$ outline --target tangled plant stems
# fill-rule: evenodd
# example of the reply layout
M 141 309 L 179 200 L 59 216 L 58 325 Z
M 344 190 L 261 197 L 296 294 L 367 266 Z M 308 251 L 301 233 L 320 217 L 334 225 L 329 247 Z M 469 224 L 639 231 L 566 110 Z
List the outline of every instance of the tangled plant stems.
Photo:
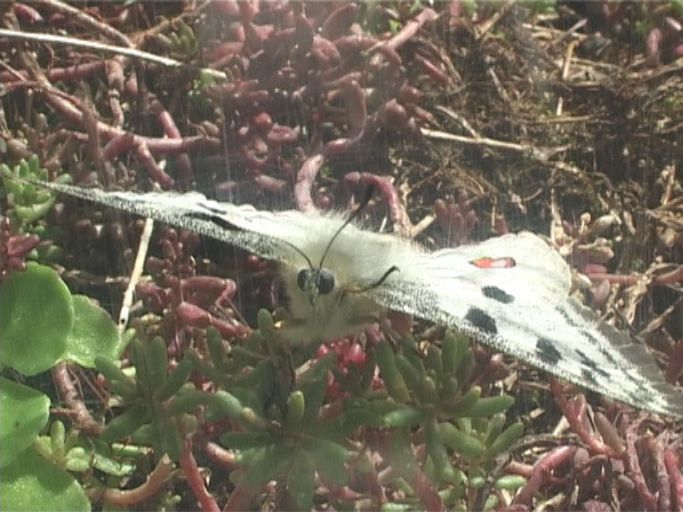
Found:
M 18 270 L 24 270 L 26 266 L 26 258 L 29 252 L 36 248 L 40 242 L 40 238 L 36 235 L 20 235 L 12 233 L 11 223 L 9 219 L 5 217 L 0 217 L 0 280 L 6 278 L 10 272 Z

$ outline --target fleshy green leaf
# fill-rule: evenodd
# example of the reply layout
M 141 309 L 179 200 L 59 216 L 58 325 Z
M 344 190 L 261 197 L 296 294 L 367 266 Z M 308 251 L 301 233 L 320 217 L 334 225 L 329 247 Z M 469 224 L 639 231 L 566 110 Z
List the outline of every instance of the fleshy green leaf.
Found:
M 67 341 L 66 352 L 62 359 L 73 361 L 84 367 L 95 368 L 94 358 L 99 355 L 115 361 L 119 358 L 125 347 L 116 325 L 108 313 L 97 305 L 88 297 L 80 295 L 72 296 L 74 309 L 74 320 L 73 327 Z
M 315 468 L 309 456 L 304 451 L 297 455 L 296 461 L 289 473 L 287 477 L 287 490 L 298 506 L 302 510 L 307 510 L 311 508 L 315 487 Z
M 81 486 L 72 475 L 56 466 L 41 456 L 34 450 L 29 448 L 12 464 L 0 469 L 0 509 L 5 510 L 10 510 L 15 512 L 43 510 L 58 511 L 91 511 L 90 503 Z
M 72 328 L 74 317 L 74 309 L 70 292 L 56 272 L 48 267 L 29 262 L 24 272 L 14 272 L 0 287 L 0 362 L 12 367 L 21 373 L 30 376 L 43 372 L 54 366 L 65 352 L 67 340 Z
M 44 428 L 48 421 L 50 400 L 47 396 L 30 387 L 16 383 L 5 378 L 0 377 L 0 426 L 0 467 L 8 465 L 29 446 L 33 443 L 40 431 Z

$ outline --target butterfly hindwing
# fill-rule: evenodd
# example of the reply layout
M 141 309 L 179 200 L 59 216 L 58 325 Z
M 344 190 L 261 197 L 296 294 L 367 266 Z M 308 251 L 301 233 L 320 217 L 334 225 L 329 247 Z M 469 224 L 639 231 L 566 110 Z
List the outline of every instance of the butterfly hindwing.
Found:
M 404 311 L 459 330 L 497 350 L 507 353 L 562 378 L 639 408 L 676 416 L 683 416 L 683 394 L 665 382 L 653 358 L 645 347 L 631 342 L 626 334 L 600 322 L 590 310 L 568 296 L 570 281 L 569 269 L 560 256 L 539 238 L 528 233 L 508 235 L 472 246 L 420 254 L 412 258 L 414 266 L 401 270 L 400 279 L 388 279 L 386 285 L 370 292 L 374 299 L 388 308 Z M 483 268 L 475 262 L 481 258 L 511 258 L 514 264 Z

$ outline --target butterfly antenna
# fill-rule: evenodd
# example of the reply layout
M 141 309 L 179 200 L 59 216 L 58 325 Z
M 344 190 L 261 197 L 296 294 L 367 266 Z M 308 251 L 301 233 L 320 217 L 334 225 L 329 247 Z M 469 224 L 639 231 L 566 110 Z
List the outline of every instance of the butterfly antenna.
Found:
M 336 239 L 345 227 L 358 217 L 367 206 L 372 196 L 375 187 L 371 185 L 366 188 L 365 193 L 359 205 L 337 230 L 331 238 L 321 258 L 318 270 L 321 270 L 325 258 L 331 247 Z
M 300 249 L 295 245 L 287 241 L 282 239 L 278 239 L 279 241 L 293 249 L 296 252 L 304 258 L 308 265 L 311 270 L 315 269 L 312 262 L 308 256 Z
M 363 288 L 355 290 L 349 290 L 349 293 L 353 293 L 355 294 L 360 293 L 364 293 L 368 291 L 372 290 L 382 285 L 391 274 L 400 270 L 396 265 L 391 267 L 376 281 Z

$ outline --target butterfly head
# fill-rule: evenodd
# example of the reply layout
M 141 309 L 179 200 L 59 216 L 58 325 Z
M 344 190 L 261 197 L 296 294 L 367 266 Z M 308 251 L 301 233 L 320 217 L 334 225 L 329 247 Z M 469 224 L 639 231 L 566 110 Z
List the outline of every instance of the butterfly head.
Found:
M 312 306 L 315 302 L 316 298 L 320 295 L 328 295 L 335 289 L 335 279 L 333 274 L 325 268 L 305 268 L 300 271 L 297 276 L 297 286 L 307 297 Z

